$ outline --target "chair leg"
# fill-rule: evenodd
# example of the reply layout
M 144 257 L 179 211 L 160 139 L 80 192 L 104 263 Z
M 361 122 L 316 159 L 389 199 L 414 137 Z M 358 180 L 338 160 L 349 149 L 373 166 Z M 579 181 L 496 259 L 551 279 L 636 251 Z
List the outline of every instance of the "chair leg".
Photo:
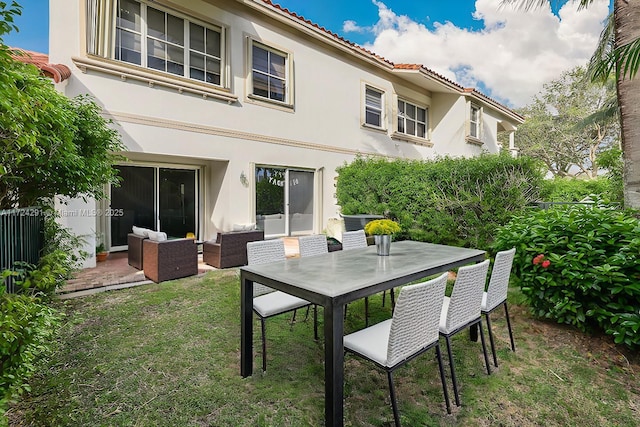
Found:
M 482 325 L 482 318 L 481 316 L 479 322 L 479 326 L 478 328 L 480 332 L 481 341 L 483 350 L 483 352 L 485 363 L 487 370 L 487 374 L 490 375 L 491 373 L 489 361 L 487 352 L 486 345 L 483 328 Z
M 317 324 L 318 319 L 317 308 L 317 304 L 314 304 L 314 338 L 317 342 L 318 338 L 318 322 Z
M 484 312 L 487 324 L 487 326 L 490 342 L 494 364 L 495 367 L 498 367 L 497 357 L 496 354 L 494 338 L 492 332 L 492 328 L 490 318 L 490 313 L 488 312 Z
M 369 309 L 369 302 L 368 297 L 365 297 L 365 327 L 368 327 Z
M 510 319 L 508 311 L 507 302 L 505 301 L 503 305 L 504 305 L 505 312 L 508 329 L 509 333 L 512 351 L 516 352 L 515 351 L 515 346 L 514 341 Z
M 395 307 L 395 297 L 394 288 L 392 288 L 388 291 L 390 291 L 390 295 L 392 307 L 392 312 L 394 311 Z
M 297 309 L 295 309 L 293 313 L 292 319 L 291 319 L 290 323 L 291 327 L 295 322 L 296 320 Z
M 445 335 L 446 342 L 450 368 L 452 380 L 453 387 L 456 406 L 460 406 L 460 402 L 457 383 L 455 372 L 453 357 L 451 349 L 450 337 Z
M 262 363 L 263 373 L 266 372 L 266 330 L 265 319 L 261 318 L 261 324 L 262 346 Z
M 400 427 L 401 426 L 400 421 L 398 410 L 393 379 L 391 371 L 387 371 L 387 373 L 389 384 L 390 394 L 394 417 L 396 427 Z
M 444 396 L 446 405 L 447 413 L 451 415 L 451 408 L 445 379 L 445 375 L 442 358 L 441 352 L 439 344 L 436 344 L 435 349 L 436 355 L 438 362 L 443 391 Z
M 386 297 L 387 290 L 383 291 L 382 302 L 382 307 L 386 306 L 385 305 Z

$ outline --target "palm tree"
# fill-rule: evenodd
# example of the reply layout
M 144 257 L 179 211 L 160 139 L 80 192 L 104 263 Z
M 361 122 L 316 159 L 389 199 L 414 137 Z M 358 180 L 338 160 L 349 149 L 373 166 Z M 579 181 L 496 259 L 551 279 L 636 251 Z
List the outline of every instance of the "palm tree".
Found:
M 623 152 L 624 168 L 624 192 L 625 206 L 633 208 L 640 208 L 640 79 L 637 73 L 640 63 L 640 1 L 620 0 L 614 0 L 613 25 L 606 28 L 601 37 L 601 44 L 594 54 L 591 65 L 600 71 L 595 73 L 595 77 L 607 76 L 611 71 L 615 70 L 617 97 L 620 115 L 621 129 L 621 140 Z M 549 4 L 552 0 L 503 0 L 502 4 L 510 4 L 527 10 L 540 7 Z M 584 8 L 589 6 L 594 0 L 579 0 L 579 8 Z M 605 44 L 611 40 L 613 34 L 613 46 Z

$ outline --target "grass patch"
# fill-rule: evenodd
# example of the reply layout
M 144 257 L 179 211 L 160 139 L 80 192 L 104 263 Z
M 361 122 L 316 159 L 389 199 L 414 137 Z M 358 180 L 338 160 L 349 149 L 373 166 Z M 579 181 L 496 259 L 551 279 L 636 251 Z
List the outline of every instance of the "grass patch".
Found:
M 312 315 L 306 322 L 301 311 L 293 325 L 289 314 L 267 320 L 268 372 L 262 376 L 258 321 L 254 329 L 254 377 L 240 378 L 240 300 L 237 270 L 223 270 L 196 277 L 99 294 L 59 303 L 68 314 L 54 355 L 31 381 L 32 391 L 9 410 L 11 426 L 317 426 L 324 425 L 323 341 L 314 342 Z M 487 377 L 479 343 L 470 342 L 465 333 L 453 337 L 453 349 L 463 406 L 446 415 L 435 357 L 431 351 L 397 371 L 395 376 L 402 423 L 408 426 L 637 426 L 640 420 L 640 392 L 637 355 L 626 354 L 606 337 L 590 337 L 560 325 L 534 320 L 518 302 L 519 295 L 512 290 L 510 298 L 517 352 L 510 352 L 505 321 L 501 313 L 492 316 L 500 367 Z M 385 374 L 362 360 L 347 355 L 345 363 L 345 426 L 389 426 L 394 424 Z M 364 327 L 364 304 L 360 301 L 349 305 L 346 333 Z M 379 321 L 390 316 L 389 300 L 383 309 L 380 294 L 370 298 L 371 321 Z

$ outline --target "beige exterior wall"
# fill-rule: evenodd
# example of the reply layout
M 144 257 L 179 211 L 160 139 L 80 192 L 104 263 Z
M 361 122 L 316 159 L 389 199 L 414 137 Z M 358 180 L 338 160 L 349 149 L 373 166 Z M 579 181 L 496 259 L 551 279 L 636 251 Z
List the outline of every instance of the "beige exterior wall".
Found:
M 496 129 L 499 114 L 486 105 L 483 111 L 483 146 L 465 142 L 469 103 L 464 96 L 443 85 L 442 92 L 427 89 L 390 73 L 391 66 L 368 55 L 349 53 L 354 49 L 319 40 L 324 35 L 303 25 L 298 28 L 279 22 L 260 10 L 265 5 L 257 0 L 258 10 L 233 0 L 205 2 L 194 0 L 176 2 L 160 1 L 154 2 L 225 28 L 228 66 L 229 97 L 238 97 L 236 102 L 181 90 L 185 79 L 176 79 L 173 88 L 165 84 L 172 77 L 111 60 L 104 61 L 94 57 L 87 59 L 85 37 L 85 0 L 50 0 L 50 62 L 67 64 L 73 71 L 72 77 L 60 87 L 68 97 L 88 93 L 102 106 L 107 117 L 112 118 L 128 149 L 127 157 L 140 164 L 189 164 L 201 167 L 200 218 L 200 238 L 207 239 L 216 231 L 229 229 L 232 224 L 255 222 L 253 165 L 281 166 L 322 172 L 317 174 L 314 232 L 322 232 L 329 220 L 340 215 L 334 196 L 335 169 L 359 153 L 397 158 L 426 159 L 438 155 L 469 156 L 485 151 L 497 152 Z M 284 108 L 249 98 L 247 81 L 249 38 L 290 53 L 293 59 L 293 108 Z M 430 140 L 417 144 L 392 137 L 396 121 L 398 96 L 429 108 Z M 363 127 L 363 96 L 365 84 L 385 91 L 385 131 Z M 137 71 L 152 77 L 146 80 L 129 75 Z M 86 234 L 85 224 L 76 231 Z M 190 85 L 207 89 L 205 84 Z

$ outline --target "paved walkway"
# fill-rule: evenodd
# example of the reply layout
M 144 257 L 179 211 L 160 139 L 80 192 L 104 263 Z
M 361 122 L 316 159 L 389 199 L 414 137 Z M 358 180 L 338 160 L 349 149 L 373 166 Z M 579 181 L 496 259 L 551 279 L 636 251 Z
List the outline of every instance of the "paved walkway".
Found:
M 110 253 L 106 261 L 97 263 L 97 267 L 84 269 L 78 272 L 73 279 L 69 280 L 66 285 L 60 291 L 61 294 L 73 294 L 80 295 L 92 293 L 96 291 L 102 290 L 122 288 L 145 283 L 151 283 L 144 277 L 144 272 L 133 267 L 128 264 L 127 251 L 121 252 Z M 285 246 L 285 252 L 287 257 L 295 257 L 299 256 L 298 240 L 294 237 L 284 238 Z M 198 274 L 203 274 L 211 270 L 217 269 L 202 262 L 202 255 L 199 253 L 198 270 Z

